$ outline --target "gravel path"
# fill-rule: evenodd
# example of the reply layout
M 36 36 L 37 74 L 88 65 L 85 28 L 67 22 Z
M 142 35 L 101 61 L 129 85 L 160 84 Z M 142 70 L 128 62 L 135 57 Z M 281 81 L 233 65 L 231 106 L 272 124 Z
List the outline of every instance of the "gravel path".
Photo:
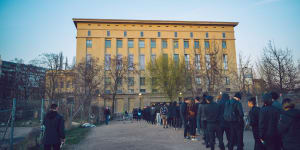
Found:
M 123 122 L 119 121 L 116 121 L 107 126 L 106 125 L 98 127 L 92 129 L 88 136 L 78 145 L 72 147 L 69 149 L 82 150 L 207 150 L 202 144 L 203 141 L 199 139 L 199 141 L 187 141 L 183 139 L 183 130 L 175 130 L 171 128 L 163 129 L 162 126 L 151 125 L 146 123 L 143 121 L 139 123 L 135 122 L 131 123 L 130 121 Z M 244 150 L 252 150 L 254 143 L 252 134 L 250 131 L 246 131 L 244 141 L 245 146 Z

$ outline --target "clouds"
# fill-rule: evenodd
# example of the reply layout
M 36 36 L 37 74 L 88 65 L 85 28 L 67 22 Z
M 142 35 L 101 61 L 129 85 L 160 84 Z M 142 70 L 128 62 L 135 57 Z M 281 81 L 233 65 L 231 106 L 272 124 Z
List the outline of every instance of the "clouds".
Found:
M 255 5 L 259 6 L 260 5 L 265 5 L 277 2 L 282 1 L 280 0 L 260 0 L 256 2 Z

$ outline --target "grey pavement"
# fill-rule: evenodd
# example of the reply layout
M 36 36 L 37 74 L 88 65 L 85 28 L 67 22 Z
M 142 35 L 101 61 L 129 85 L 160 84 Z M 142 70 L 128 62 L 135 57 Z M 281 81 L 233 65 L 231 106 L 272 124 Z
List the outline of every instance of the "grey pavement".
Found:
M 165 129 L 159 126 L 148 124 L 143 121 L 139 123 L 135 122 L 131 123 L 130 121 L 116 121 L 107 126 L 105 125 L 99 127 L 93 128 L 89 134 L 82 142 L 77 145 L 68 148 L 68 149 L 83 150 L 205 150 L 207 149 L 202 145 L 203 141 L 199 136 L 199 141 L 184 140 L 183 135 L 183 129 L 177 130 L 170 128 Z M 245 150 L 253 150 L 254 142 L 252 134 L 250 131 L 245 131 L 244 138 Z M 218 149 L 217 146 L 216 144 L 216 149 Z M 227 143 L 225 140 L 225 144 Z

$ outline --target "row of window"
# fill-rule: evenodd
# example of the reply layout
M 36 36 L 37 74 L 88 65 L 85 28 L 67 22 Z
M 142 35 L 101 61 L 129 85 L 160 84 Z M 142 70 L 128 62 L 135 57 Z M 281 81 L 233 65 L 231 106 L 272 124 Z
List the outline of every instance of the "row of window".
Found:
M 139 69 L 141 70 L 145 70 L 145 55 L 141 54 L 140 56 L 139 54 Z M 105 54 L 105 70 L 110 70 L 111 60 L 111 55 L 109 54 Z M 133 54 L 129 54 L 128 57 L 128 68 L 129 70 L 133 70 L 134 62 L 134 58 Z M 201 69 L 200 58 L 200 54 L 196 54 L 195 57 L 195 65 L 197 70 L 199 70 Z M 223 66 L 226 71 L 228 68 L 228 58 L 227 54 L 223 54 Z M 211 67 L 210 63 L 211 59 L 210 55 L 208 54 L 205 55 L 206 65 L 207 69 L 210 69 Z M 185 54 L 184 56 L 185 62 L 187 68 L 190 68 L 190 56 L 189 54 Z M 174 54 L 173 56 L 173 60 L 176 62 L 180 61 L 179 60 L 179 54 Z M 151 61 L 154 62 L 156 58 L 156 56 L 157 55 L 153 54 L 151 56 Z M 118 54 L 117 56 L 118 60 L 122 61 L 122 55 Z M 163 53 L 164 57 L 168 58 L 168 54 L 164 54 Z M 122 64 L 121 62 L 117 64 Z M 118 69 L 118 66 L 117 67 Z
M 106 39 L 105 42 L 105 48 L 111 48 L 111 41 L 110 39 Z M 117 43 L 117 48 L 122 48 L 123 46 L 123 41 L 120 39 L 118 39 L 116 43 Z M 162 42 L 162 48 L 168 48 L 168 43 L 166 39 L 163 39 Z M 156 48 L 156 41 L 155 39 L 151 39 L 150 47 L 152 48 Z M 139 40 L 139 48 L 145 48 L 145 40 Z M 92 46 L 92 40 L 86 40 L 86 46 L 87 48 L 91 48 Z M 133 48 L 134 46 L 134 41 L 132 40 L 128 40 L 128 48 Z M 195 40 L 194 43 L 194 48 L 196 49 L 200 48 L 199 40 Z M 173 48 L 179 48 L 178 40 L 173 40 Z M 204 42 L 204 46 L 206 49 L 210 48 L 210 44 L 208 40 L 205 40 Z M 184 40 L 184 48 L 188 48 L 190 47 L 189 44 L 190 43 L 189 40 Z M 222 48 L 225 49 L 227 48 L 227 44 L 225 40 L 222 40 Z
M 106 32 L 106 36 L 109 37 L 111 36 L 111 34 L 109 30 L 107 31 Z M 142 30 L 140 33 L 140 37 L 144 37 L 144 33 Z M 205 34 L 205 38 L 209 38 L 209 34 L 207 31 Z M 192 38 L 194 37 L 194 33 L 192 32 L 190 32 L 190 37 Z M 222 34 L 223 39 L 224 38 L 226 38 L 226 34 L 224 31 Z M 178 32 L 174 32 L 174 37 L 178 37 Z M 125 31 L 123 33 L 125 38 L 126 36 L 127 38 L 127 31 Z M 157 36 L 160 37 L 161 37 L 161 32 L 157 32 Z M 92 31 L 88 30 L 88 36 L 91 36 L 91 32 Z

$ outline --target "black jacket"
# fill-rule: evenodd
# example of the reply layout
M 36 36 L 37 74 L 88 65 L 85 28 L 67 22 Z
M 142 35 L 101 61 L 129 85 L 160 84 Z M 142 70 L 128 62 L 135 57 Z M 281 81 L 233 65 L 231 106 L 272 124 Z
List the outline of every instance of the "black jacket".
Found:
M 210 123 L 218 123 L 220 116 L 220 108 L 218 104 L 214 102 L 210 102 L 212 103 L 206 104 L 206 106 L 204 110 L 204 114 L 206 117 L 207 122 Z
M 186 121 L 187 117 L 186 116 L 186 110 L 187 104 L 184 102 L 183 101 L 180 105 L 180 114 L 182 121 Z
M 233 122 L 238 122 L 244 124 L 244 114 L 241 102 L 234 99 L 233 99 L 226 101 L 225 106 L 226 107 L 226 105 L 232 105 L 233 107 L 234 115 L 232 116 L 233 118 L 231 119 L 235 121 Z M 230 112 L 226 112 L 226 108 L 225 107 L 224 110 L 224 114 L 228 114 Z
M 173 117 L 171 118 L 176 117 L 176 104 L 175 107 L 172 103 L 169 108 L 169 115 L 170 113 L 169 117 Z
M 206 103 L 202 104 L 203 103 L 199 104 L 197 111 L 197 115 L 198 119 L 196 120 L 202 121 L 207 120 L 206 117 L 205 113 L 204 112 L 207 105 Z
M 279 134 L 281 135 L 284 149 L 289 150 L 298 150 L 300 147 L 300 110 L 295 109 L 291 109 L 287 111 L 285 111 L 281 114 L 278 126 Z
M 223 127 L 229 127 L 229 123 L 228 122 L 224 120 L 224 112 L 226 100 L 227 101 L 229 100 L 221 99 L 218 103 L 220 111 L 219 119 L 220 123 L 220 126 Z
M 253 127 L 258 127 L 259 123 L 259 116 L 260 108 L 259 107 L 253 106 L 249 112 L 250 125 Z
M 265 106 L 261 108 L 259 116 L 259 134 L 260 138 L 264 140 L 270 138 L 278 137 L 278 133 L 277 126 L 278 124 L 280 111 L 276 108 L 275 107 L 270 105 L 271 106 Z
M 61 140 L 61 139 L 65 139 L 64 124 L 64 120 L 62 116 L 60 115 L 55 111 L 49 111 L 46 115 L 44 121 L 43 120 L 43 124 L 45 127 L 44 140 L 44 144 L 60 144 Z

